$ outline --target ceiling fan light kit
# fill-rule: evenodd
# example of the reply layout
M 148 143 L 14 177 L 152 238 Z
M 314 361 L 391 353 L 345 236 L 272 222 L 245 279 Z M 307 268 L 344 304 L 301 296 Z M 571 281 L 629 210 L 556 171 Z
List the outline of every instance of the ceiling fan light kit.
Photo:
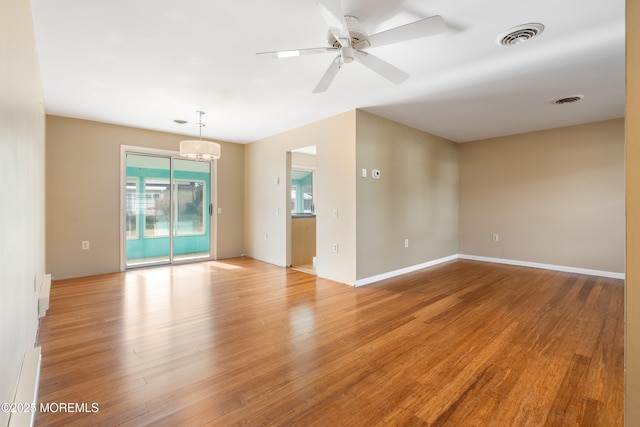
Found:
M 409 74 L 366 51 L 364 49 L 398 43 L 442 33 L 445 29 L 444 20 L 439 16 L 433 16 L 371 35 L 365 33 L 356 17 L 345 14 L 339 0 L 316 0 L 320 13 L 329 28 L 327 47 L 311 48 L 284 51 L 262 52 L 257 54 L 266 54 L 278 59 L 299 56 L 304 54 L 337 53 L 312 93 L 320 93 L 326 91 L 342 66 L 355 61 L 360 63 L 393 83 L 398 84 L 408 79 Z
M 350 63 L 354 61 L 355 57 L 355 50 L 351 47 L 342 47 L 340 50 L 340 54 L 341 58 L 344 63 Z

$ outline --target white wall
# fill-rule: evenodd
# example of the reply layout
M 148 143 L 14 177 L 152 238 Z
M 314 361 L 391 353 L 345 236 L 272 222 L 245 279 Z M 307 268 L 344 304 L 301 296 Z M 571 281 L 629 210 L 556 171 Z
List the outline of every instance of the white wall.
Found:
M 25 349 L 33 347 L 38 326 L 37 297 L 34 286 L 39 287 L 44 274 L 44 205 L 44 128 L 45 118 L 39 70 L 36 58 L 34 34 L 29 1 L 15 0 L 5 0 L 0 10 L 0 183 L 0 325 L 0 402 L 11 402 Z M 0 426 L 8 422 L 8 413 L 0 412 Z
M 312 145 L 317 147 L 315 180 L 317 192 L 314 196 L 317 218 L 317 275 L 345 283 L 355 283 L 355 110 L 345 113 L 249 144 L 245 148 L 245 253 L 250 257 L 285 267 L 287 259 L 287 228 L 286 213 L 289 209 L 290 196 L 287 178 L 287 151 Z M 331 251 L 334 243 L 338 243 L 339 253 Z M 338 210 L 338 218 L 333 217 L 333 209 Z

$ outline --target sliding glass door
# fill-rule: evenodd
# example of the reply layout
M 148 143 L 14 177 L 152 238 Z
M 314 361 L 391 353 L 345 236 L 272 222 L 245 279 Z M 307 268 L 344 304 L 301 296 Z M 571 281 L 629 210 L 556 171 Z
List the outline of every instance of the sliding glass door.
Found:
M 124 260 L 125 268 L 211 258 L 212 179 L 211 162 L 199 162 L 173 157 L 169 155 L 155 155 L 131 152 L 126 152 L 125 157 L 124 226 Z
M 173 159 L 174 184 L 173 189 L 173 260 L 181 260 L 197 258 L 208 258 L 210 254 L 210 223 L 212 206 L 210 202 L 210 163 L 179 159 Z

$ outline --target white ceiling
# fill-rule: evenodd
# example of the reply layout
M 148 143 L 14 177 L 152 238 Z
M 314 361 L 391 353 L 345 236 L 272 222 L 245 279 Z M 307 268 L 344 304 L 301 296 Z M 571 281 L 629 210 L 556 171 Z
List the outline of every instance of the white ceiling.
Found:
M 341 0 L 345 13 L 356 16 L 369 34 L 439 14 L 449 25 L 444 34 L 372 49 L 368 51 L 410 74 L 411 78 L 396 86 L 358 63 L 345 64 L 326 93 L 311 93 L 336 54 L 309 55 L 277 60 L 256 52 L 326 46 L 327 27 L 314 0 L 246 0 L 242 1 L 166 0 L 31 0 L 47 113 L 189 135 L 198 135 L 196 110 L 205 110 L 203 138 L 247 143 L 352 109 L 359 108 L 457 142 L 624 117 L 625 0 L 538 0 L 529 2 L 500 0 Z M 517 46 L 498 46 L 496 36 L 512 27 L 533 22 L 543 23 L 547 29 L 538 37 Z M 581 102 L 561 106 L 553 103 L 556 99 L 577 94 L 585 95 Z M 177 125 L 173 119 L 188 120 L 187 124 Z

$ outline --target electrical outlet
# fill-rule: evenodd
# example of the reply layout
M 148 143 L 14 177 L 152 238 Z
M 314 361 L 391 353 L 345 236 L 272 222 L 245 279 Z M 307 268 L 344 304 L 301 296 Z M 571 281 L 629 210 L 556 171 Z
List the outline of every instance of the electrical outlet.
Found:
M 409 247 L 409 239 L 405 239 L 404 242 L 404 247 L 407 248 Z
M 497 234 L 493 234 L 492 237 L 492 241 L 497 242 L 499 241 L 499 235 Z
M 335 217 L 337 220 L 338 216 L 338 209 L 336 208 L 334 208 L 332 214 L 334 219 Z
M 81 248 L 82 246 L 82 250 L 89 250 L 90 248 L 90 242 L 88 241 L 82 241 Z
M 332 250 L 334 253 L 338 253 L 338 244 L 336 243 L 335 242 L 332 246 Z

